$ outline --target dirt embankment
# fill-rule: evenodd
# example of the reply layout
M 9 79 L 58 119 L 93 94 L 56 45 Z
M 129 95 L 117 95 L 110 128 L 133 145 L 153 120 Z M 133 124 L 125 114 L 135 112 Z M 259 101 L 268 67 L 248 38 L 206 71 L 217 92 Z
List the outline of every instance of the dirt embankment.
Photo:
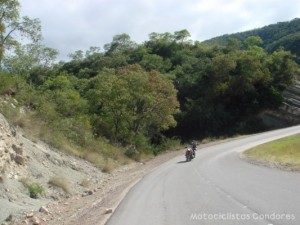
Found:
M 3 116 L 0 113 L 0 224 L 32 224 L 49 225 L 104 224 L 127 191 L 140 179 L 159 165 L 173 157 L 183 153 L 180 151 L 173 151 L 154 158 L 145 162 L 134 162 L 128 165 L 121 167 L 110 174 L 106 174 L 86 161 L 65 154 L 49 146 L 42 142 L 33 142 L 25 138 L 21 131 L 17 130 L 9 125 Z M 30 192 L 37 192 L 37 198 L 30 197 Z

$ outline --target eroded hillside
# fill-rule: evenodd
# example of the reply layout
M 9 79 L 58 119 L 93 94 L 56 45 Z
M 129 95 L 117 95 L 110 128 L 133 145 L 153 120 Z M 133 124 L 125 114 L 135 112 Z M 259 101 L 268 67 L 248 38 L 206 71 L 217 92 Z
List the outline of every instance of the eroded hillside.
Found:
M 24 137 L 20 131 L 9 125 L 5 118 L 0 113 L 0 169 L 1 173 L 0 178 L 0 222 L 12 222 L 16 219 L 38 210 L 42 207 L 47 207 L 48 204 L 62 200 L 74 195 L 82 195 L 89 192 L 91 187 L 96 184 L 100 185 L 108 176 L 87 162 L 77 158 L 72 157 L 56 150 L 41 142 L 34 143 Z

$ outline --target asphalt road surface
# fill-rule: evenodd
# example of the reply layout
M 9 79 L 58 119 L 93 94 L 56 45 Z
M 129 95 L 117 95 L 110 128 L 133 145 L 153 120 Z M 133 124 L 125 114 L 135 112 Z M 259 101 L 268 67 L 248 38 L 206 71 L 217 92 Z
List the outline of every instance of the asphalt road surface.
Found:
M 241 152 L 253 146 L 296 133 L 300 133 L 300 126 L 285 129 L 277 130 L 243 138 L 205 148 L 200 148 L 197 152 L 196 158 L 189 162 L 185 162 L 184 149 L 182 156 L 172 159 L 158 168 L 153 172 L 144 177 L 139 183 L 134 186 L 121 203 L 106 225 L 192 225 L 196 224 L 207 225 L 300 225 L 300 172 L 289 172 L 267 167 L 254 165 L 241 160 L 239 156 Z

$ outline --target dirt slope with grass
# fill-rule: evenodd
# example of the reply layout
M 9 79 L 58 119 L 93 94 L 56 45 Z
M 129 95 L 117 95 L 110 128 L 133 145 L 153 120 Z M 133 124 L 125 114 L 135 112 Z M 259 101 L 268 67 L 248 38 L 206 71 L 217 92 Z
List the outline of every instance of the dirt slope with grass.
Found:
M 103 172 L 88 162 L 78 158 L 67 155 L 39 141 L 33 142 L 27 139 L 25 134 L 19 129 L 10 126 L 4 117 L 0 113 L 0 220 L 0 224 L 47 224 L 51 225 L 76 224 L 104 224 L 111 212 L 133 184 L 159 165 L 173 157 L 183 152 L 179 151 L 172 151 L 144 162 L 133 162 L 117 169 L 109 174 Z

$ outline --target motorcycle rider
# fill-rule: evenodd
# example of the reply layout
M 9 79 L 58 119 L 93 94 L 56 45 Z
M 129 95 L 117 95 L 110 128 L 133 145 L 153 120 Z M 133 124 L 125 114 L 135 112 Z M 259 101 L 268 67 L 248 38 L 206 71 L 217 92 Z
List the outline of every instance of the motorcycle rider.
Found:
M 193 157 L 194 159 L 193 154 L 193 150 L 187 146 L 186 145 L 186 150 L 185 154 L 187 161 L 190 161 Z
M 194 139 L 191 144 L 193 153 L 193 157 L 195 158 L 195 152 L 197 149 L 197 143 Z

